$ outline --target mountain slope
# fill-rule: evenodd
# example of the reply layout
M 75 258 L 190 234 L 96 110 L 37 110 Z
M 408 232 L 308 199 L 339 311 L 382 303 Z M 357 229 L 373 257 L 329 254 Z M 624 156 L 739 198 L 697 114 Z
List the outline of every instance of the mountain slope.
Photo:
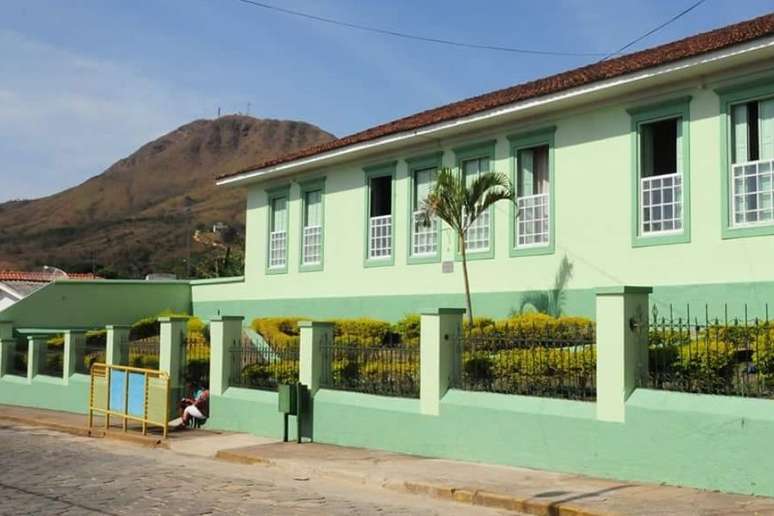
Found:
M 198 120 L 185 125 L 145 145 L 129 156 L 115 163 L 101 174 L 77 186 L 45 198 L 0 204 L 0 268 L 27 269 L 46 264 L 73 271 L 91 271 L 93 267 L 104 274 L 138 278 L 151 271 L 184 271 L 188 237 L 196 227 L 204 228 L 216 222 L 225 222 L 240 231 L 244 228 L 244 191 L 240 189 L 215 188 L 214 177 L 225 171 L 241 169 L 270 158 L 333 139 L 332 135 L 312 125 L 302 122 L 269 120 L 233 115 L 211 120 Z

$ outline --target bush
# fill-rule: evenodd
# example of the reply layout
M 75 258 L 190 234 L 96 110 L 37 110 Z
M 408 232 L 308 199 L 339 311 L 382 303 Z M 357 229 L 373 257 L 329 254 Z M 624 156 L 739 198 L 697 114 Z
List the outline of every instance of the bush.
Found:
M 385 344 L 392 335 L 392 329 L 390 324 L 384 321 L 368 318 L 357 318 L 353 319 L 336 319 L 332 321 L 334 325 L 334 332 L 336 336 L 342 336 L 351 340 L 351 344 L 356 344 L 369 346 L 379 346 Z
M 160 324 L 157 317 L 147 317 L 137 321 L 131 325 L 129 335 L 129 340 L 138 340 L 160 335 Z
M 242 368 L 242 381 L 249 385 L 270 387 L 279 384 L 290 384 L 298 382 L 298 378 L 299 374 L 297 361 L 275 361 L 277 362 L 251 364 Z
M 277 350 L 290 349 L 296 349 L 299 345 L 299 335 L 298 322 L 302 320 L 308 320 L 308 318 L 300 317 L 274 317 L 272 318 L 258 318 L 253 320 L 251 326 L 271 347 Z
M 419 345 L 420 335 L 420 324 L 421 318 L 419 314 L 407 314 L 395 324 L 395 331 L 400 337 L 401 342 L 405 344 L 414 346 Z

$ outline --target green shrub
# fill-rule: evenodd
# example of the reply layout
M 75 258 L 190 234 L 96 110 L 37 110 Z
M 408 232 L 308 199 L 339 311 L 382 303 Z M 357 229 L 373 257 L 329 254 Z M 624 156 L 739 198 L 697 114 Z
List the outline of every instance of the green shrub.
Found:
M 352 344 L 357 344 L 369 346 L 379 346 L 385 344 L 392 329 L 390 324 L 384 321 L 368 318 L 356 318 L 354 319 L 336 319 L 332 321 L 334 325 L 334 332 L 337 337 L 343 337 L 350 340 Z
M 298 322 L 302 320 L 308 320 L 308 318 L 300 317 L 273 317 L 271 318 L 258 318 L 253 320 L 251 326 L 253 330 L 263 337 L 270 346 L 276 350 L 291 349 L 297 349 L 299 345 L 299 335 Z
M 407 314 L 395 324 L 395 331 L 400 337 L 401 342 L 405 344 L 414 346 L 419 345 L 420 335 L 420 324 L 421 318 L 419 314 Z
M 276 384 L 290 384 L 298 382 L 298 378 L 299 374 L 297 361 L 278 361 L 269 363 L 258 363 L 245 366 L 242 370 L 242 380 L 249 385 L 264 386 L 272 386 Z

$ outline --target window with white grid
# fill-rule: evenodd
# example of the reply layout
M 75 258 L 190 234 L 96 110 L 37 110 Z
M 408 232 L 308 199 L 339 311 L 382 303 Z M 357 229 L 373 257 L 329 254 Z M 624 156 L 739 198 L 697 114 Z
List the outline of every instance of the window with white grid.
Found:
M 322 190 L 312 190 L 304 193 L 304 224 L 302 236 L 302 265 L 321 265 L 322 257 Z
M 733 140 L 730 190 L 732 215 L 731 224 L 735 227 L 762 225 L 771 225 L 774 221 L 774 98 L 766 98 L 737 104 L 732 107 L 732 136 Z
M 515 217 L 516 248 L 545 246 L 550 244 L 550 208 L 549 185 L 549 145 L 540 145 L 535 147 L 520 149 L 517 155 L 517 193 Z
M 271 200 L 271 229 L 269 237 L 269 268 L 284 268 L 287 263 L 287 197 L 277 197 Z
M 740 226 L 772 223 L 774 219 L 774 160 L 768 160 L 737 164 L 732 166 L 732 191 L 733 225 Z
M 392 245 L 392 224 L 391 215 L 385 215 L 370 218 L 369 229 L 369 258 L 376 259 L 387 258 L 391 257 Z
M 643 234 L 651 233 L 677 231 L 682 230 L 682 178 L 680 174 L 669 174 L 641 178 L 641 205 L 642 209 L 641 222 L 641 230 Z
M 439 224 L 438 220 L 434 216 L 427 225 L 421 209 L 424 201 L 429 194 L 437 178 L 437 169 L 433 167 L 431 168 L 419 169 L 414 172 L 414 191 L 412 197 L 413 210 L 412 215 L 412 243 L 411 252 L 413 256 L 429 256 L 436 255 L 438 251 L 438 230 Z
M 683 158 L 682 117 L 672 117 L 661 120 L 641 124 L 639 132 L 640 164 L 639 197 L 639 234 L 644 235 L 652 235 L 683 232 Z
M 369 178 L 369 205 L 367 258 L 377 260 L 390 259 L 392 255 L 392 179 L 392 175 L 376 175 Z
M 517 198 L 517 218 L 516 222 L 517 232 L 517 246 L 522 247 L 546 245 L 549 244 L 550 237 L 549 210 L 549 193 L 524 196 Z
M 489 240 L 490 232 L 490 210 L 487 210 L 478 217 L 469 227 L 465 234 L 465 250 L 473 252 L 489 250 L 490 244 Z M 462 162 L 462 169 L 467 186 L 470 186 L 480 174 L 489 171 L 489 158 L 483 157 L 481 158 L 469 159 Z

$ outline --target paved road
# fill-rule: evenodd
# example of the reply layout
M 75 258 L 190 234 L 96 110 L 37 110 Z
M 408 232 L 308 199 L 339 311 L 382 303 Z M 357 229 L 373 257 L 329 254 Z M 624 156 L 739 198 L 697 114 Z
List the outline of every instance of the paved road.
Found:
M 97 514 L 271 514 L 331 514 L 470 515 L 483 516 L 506 513 L 352 484 L 348 482 L 319 479 L 292 478 L 291 474 L 271 467 L 234 465 L 208 459 L 181 455 L 167 450 L 148 449 L 110 440 L 81 438 L 37 428 L 2 424 L 0 431 L 0 514 L 72 515 Z

